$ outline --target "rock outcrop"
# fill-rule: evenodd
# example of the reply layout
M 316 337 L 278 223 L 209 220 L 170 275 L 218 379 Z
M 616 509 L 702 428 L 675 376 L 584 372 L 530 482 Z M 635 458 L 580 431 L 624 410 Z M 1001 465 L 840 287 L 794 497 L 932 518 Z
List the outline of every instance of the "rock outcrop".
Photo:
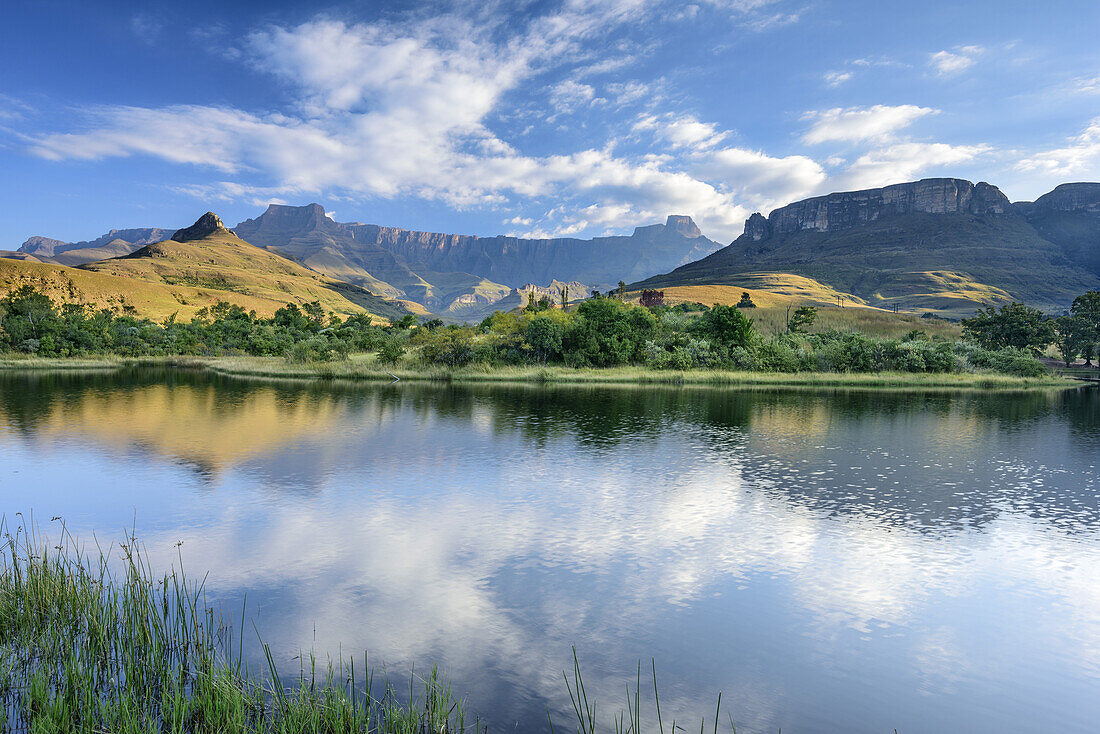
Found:
M 756 212 L 745 223 L 744 233 L 727 247 L 703 259 L 631 286 L 655 288 L 691 285 L 740 285 L 746 275 L 765 273 L 795 274 L 857 296 L 870 303 L 968 313 L 978 306 L 1009 297 L 1051 310 L 1065 308 L 1076 295 L 1100 286 L 1100 184 L 1065 184 L 1030 204 L 1012 205 L 996 186 L 948 177 L 816 197 L 777 208 L 767 218 Z
M 1086 182 L 1061 184 L 1026 207 L 1031 212 L 1072 212 L 1091 213 L 1100 216 L 1100 183 Z
M 69 243 L 54 239 L 41 236 L 31 236 L 18 248 L 18 252 L 24 253 L 30 255 L 42 255 L 51 257 L 60 251 L 64 251 Z
M 1023 213 L 1029 223 L 1046 239 L 1058 245 L 1068 259 L 1100 276 L 1100 183 L 1063 183 L 1034 202 L 1017 204 L 1017 209 Z
M 1012 211 L 1012 204 L 996 187 L 983 182 L 976 184 L 961 179 L 941 178 L 887 186 L 882 188 L 829 194 L 796 202 L 775 210 L 765 219 L 757 212 L 746 222 L 745 235 L 753 241 L 765 240 L 773 236 L 805 230 L 828 232 L 854 227 L 889 216 L 916 213 L 939 214 L 1004 214 Z
M 185 242 L 202 239 L 214 234 L 232 234 L 224 225 L 222 221 L 216 214 L 208 211 L 189 227 L 178 230 L 171 236 L 171 240 L 178 242 Z

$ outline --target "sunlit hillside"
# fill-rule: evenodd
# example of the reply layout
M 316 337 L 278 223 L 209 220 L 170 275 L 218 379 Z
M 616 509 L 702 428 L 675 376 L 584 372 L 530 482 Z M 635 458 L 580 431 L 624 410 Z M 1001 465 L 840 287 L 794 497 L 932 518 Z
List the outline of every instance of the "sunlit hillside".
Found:
M 81 265 L 78 270 L 177 289 L 194 289 L 212 298 L 238 303 L 243 298 L 250 302 L 257 301 L 262 306 L 248 305 L 259 313 L 270 313 L 285 303 L 319 301 L 326 310 L 344 314 L 366 312 L 387 318 L 396 318 L 408 311 L 404 306 L 373 295 L 359 287 L 338 281 L 310 270 L 288 259 L 249 244 L 227 232 L 218 232 L 199 239 L 183 242 L 169 241 L 148 245 L 127 256 Z
M 921 312 L 895 313 L 890 310 L 868 306 L 860 299 L 850 294 L 842 294 L 809 278 L 782 273 L 755 273 L 738 278 L 745 286 L 716 285 L 674 286 L 662 289 L 666 304 L 691 303 L 736 305 L 743 294 L 748 292 L 756 308 L 744 311 L 764 334 L 771 335 L 785 331 L 788 305 L 793 308 L 804 305 L 818 307 L 814 329 L 858 330 L 874 336 L 901 337 L 916 328 L 929 334 L 952 338 L 960 336 L 961 328 L 957 323 L 941 319 L 921 318 Z M 637 302 L 641 292 L 628 292 L 627 301 Z M 841 307 L 837 307 L 839 294 Z

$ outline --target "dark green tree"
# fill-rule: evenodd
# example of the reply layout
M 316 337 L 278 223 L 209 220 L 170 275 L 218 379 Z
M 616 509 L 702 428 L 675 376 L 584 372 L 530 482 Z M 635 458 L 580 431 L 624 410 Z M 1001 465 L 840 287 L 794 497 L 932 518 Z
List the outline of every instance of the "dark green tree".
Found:
M 1057 334 L 1053 320 L 1047 317 L 1039 310 L 1020 303 L 1013 302 L 1002 306 L 999 310 L 992 306 L 979 310 L 975 316 L 962 320 L 964 337 L 988 349 L 997 349 L 1011 347 L 1027 351 L 1037 356 L 1055 340 Z
M 1094 340 L 1100 340 L 1100 291 L 1089 291 L 1074 300 L 1070 310 L 1072 315 L 1081 318 L 1088 324 L 1094 335 Z
M 752 343 L 755 333 L 752 320 L 747 318 L 738 308 L 726 305 L 716 304 L 695 321 L 695 328 L 713 342 L 728 347 L 747 347 Z
M 737 308 L 755 308 L 756 306 L 748 292 L 743 292 L 739 301 L 737 304 Z
M 535 316 L 528 321 L 524 330 L 524 341 L 528 345 L 535 360 L 544 364 L 551 358 L 559 358 L 561 353 L 564 330 L 563 324 L 547 315 L 540 314 Z
M 574 318 L 563 337 L 563 348 L 567 361 L 575 365 L 610 366 L 644 361 L 643 349 L 646 340 L 653 338 L 657 328 L 656 318 L 648 310 L 627 304 L 615 299 L 600 298 L 583 301 L 577 307 Z
M 799 306 L 790 317 L 788 321 L 788 332 L 793 333 L 799 333 L 807 331 L 813 324 L 816 319 L 817 309 L 812 306 Z
M 1066 366 L 1071 365 L 1080 354 L 1086 356 L 1086 364 L 1090 363 L 1093 349 L 1094 335 L 1089 323 L 1083 317 L 1070 315 L 1057 318 L 1055 322 L 1057 333 L 1055 344 Z

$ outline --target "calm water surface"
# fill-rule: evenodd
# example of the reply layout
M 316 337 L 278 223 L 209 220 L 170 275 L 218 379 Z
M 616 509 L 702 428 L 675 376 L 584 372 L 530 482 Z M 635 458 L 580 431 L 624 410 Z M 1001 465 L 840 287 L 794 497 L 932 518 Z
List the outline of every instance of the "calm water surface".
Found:
M 1100 706 L 1100 392 L 1013 395 L 858 392 L 745 392 L 707 389 L 390 386 L 246 382 L 184 372 L 142 372 L 107 375 L 0 375 L 0 511 L 33 511 L 42 522 L 58 514 L 83 538 L 117 539 L 135 523 L 157 565 L 168 568 L 180 542 L 188 571 L 210 573 L 206 588 L 228 608 L 245 594 L 260 629 L 287 669 L 301 648 L 323 655 L 366 650 L 398 680 L 436 661 L 496 731 L 541 731 L 549 708 L 565 722 L 570 703 L 561 676 L 577 645 L 589 690 L 607 715 L 620 708 L 639 661 L 657 660 L 663 710 L 683 720 L 711 716 L 718 690 L 742 732 L 1096 731 Z

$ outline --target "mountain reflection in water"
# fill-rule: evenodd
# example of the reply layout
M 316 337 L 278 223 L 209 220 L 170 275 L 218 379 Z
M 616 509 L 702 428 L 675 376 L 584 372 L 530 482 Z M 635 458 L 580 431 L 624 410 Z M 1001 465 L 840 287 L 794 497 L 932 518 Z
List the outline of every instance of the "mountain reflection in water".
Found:
M 654 656 L 662 679 L 662 710 L 695 719 L 710 711 L 719 689 L 742 731 L 1085 730 L 1100 712 L 1094 692 L 1100 682 L 1100 515 L 1095 466 L 1100 453 L 1100 397 L 1095 390 L 1019 393 L 748 390 L 257 382 L 184 371 L 141 370 L 123 373 L 0 375 L 0 490 L 6 514 L 33 509 L 40 518 L 61 515 L 82 537 L 106 537 L 135 522 L 156 563 L 171 566 L 180 539 L 188 569 L 210 572 L 207 589 L 230 607 L 245 593 L 264 637 L 288 661 L 302 648 L 331 653 L 366 650 L 397 677 L 437 661 L 495 728 L 545 729 L 546 707 L 564 716 L 570 705 L 560 674 L 576 644 L 590 688 L 610 716 L 638 662 Z

